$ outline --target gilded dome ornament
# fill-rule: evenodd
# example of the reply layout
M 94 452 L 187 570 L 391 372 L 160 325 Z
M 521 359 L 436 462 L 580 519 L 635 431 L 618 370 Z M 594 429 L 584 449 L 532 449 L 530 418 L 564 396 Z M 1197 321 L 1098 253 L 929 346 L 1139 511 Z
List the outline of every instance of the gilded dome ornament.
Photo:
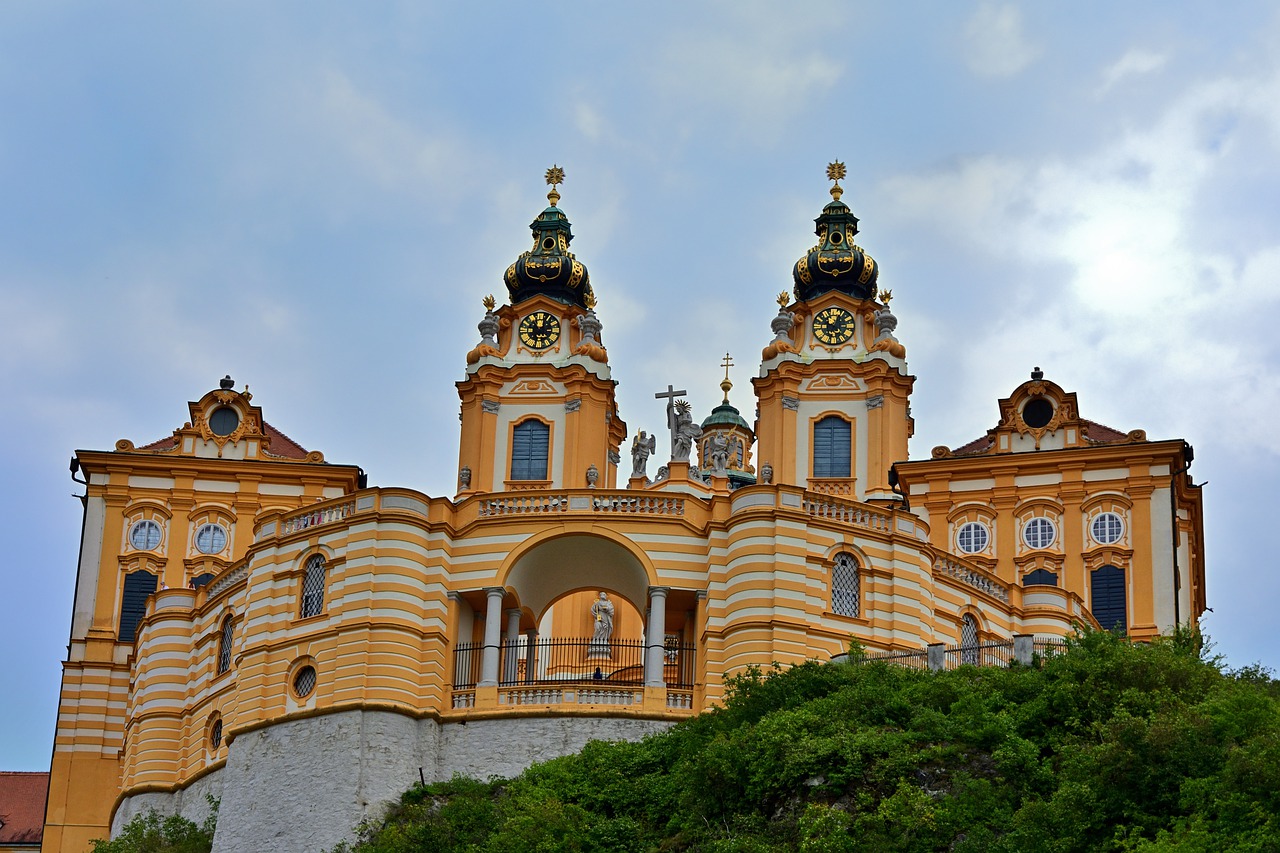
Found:
M 555 164 L 545 172 L 546 183 L 552 187 L 547 196 L 550 205 L 530 224 L 533 240 L 532 249 L 521 254 L 505 273 L 504 278 L 513 305 L 538 295 L 544 295 L 568 305 L 586 308 L 585 297 L 592 293 L 587 268 L 569 250 L 573 236 L 570 223 L 562 210 L 557 206 L 561 197 L 557 186 L 565 180 L 564 170 Z
M 878 269 L 875 261 L 853 240 L 858 233 L 858 219 L 841 199 L 844 190 L 838 183 L 848 175 L 845 165 L 837 160 L 827 166 L 827 177 L 834 182 L 831 191 L 832 199 L 815 220 L 815 233 L 820 241 L 797 261 L 793 269 L 794 290 L 797 300 L 805 301 L 832 291 L 842 292 L 859 299 L 870 300 L 875 298 Z

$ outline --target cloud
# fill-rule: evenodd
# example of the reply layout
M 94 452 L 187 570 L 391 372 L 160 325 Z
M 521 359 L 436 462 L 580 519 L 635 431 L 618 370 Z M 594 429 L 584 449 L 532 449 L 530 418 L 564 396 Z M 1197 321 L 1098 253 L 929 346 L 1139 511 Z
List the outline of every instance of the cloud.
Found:
M 1130 50 L 1103 72 L 1103 81 L 1098 90 L 1099 95 L 1104 94 L 1123 79 L 1133 76 L 1147 74 L 1160 69 L 1166 64 L 1169 56 L 1139 48 L 1135 48 Z
M 1002 78 L 1016 75 L 1032 63 L 1040 53 L 1040 49 L 1029 42 L 1024 32 L 1020 9 L 1012 4 L 1000 5 L 983 2 L 964 26 L 964 54 L 968 66 L 973 73 L 982 77 Z
M 1280 266 L 1280 239 L 1270 234 L 1242 247 L 1201 243 L 1199 215 L 1207 200 L 1213 200 L 1223 174 L 1267 168 L 1264 180 L 1280 181 L 1280 168 L 1260 165 L 1238 137 L 1264 123 L 1273 127 L 1280 119 L 1271 106 L 1280 95 L 1280 78 L 1227 78 L 1200 84 L 1175 96 L 1149 126 L 1128 130 L 1088 155 L 1040 162 L 994 157 L 971 159 L 934 174 L 905 176 L 890 180 L 881 195 L 894 205 L 893 215 L 938 229 L 977 268 L 994 271 L 981 284 L 982 301 L 973 320 L 984 329 L 983 344 L 970 350 L 968 369 L 1000 369 L 1000 362 L 1056 364 L 1074 377 L 1088 377 L 1090 399 L 1081 402 L 1088 417 L 1090 400 L 1106 407 L 1120 429 L 1143 427 L 1158 433 L 1212 436 L 1237 451 L 1277 453 L 1269 425 L 1280 419 L 1280 375 L 1264 366 L 1276 362 L 1272 332 L 1256 317 L 1273 316 L 1280 293 L 1273 285 Z M 1187 404 L 1196 400 L 1232 400 L 1232 406 Z M 1276 136 L 1271 134 L 1268 163 L 1276 163 Z
M 716 27 L 675 33 L 658 49 L 654 64 L 657 85 L 668 103 L 698 106 L 698 114 L 721 115 L 727 111 L 738 121 L 749 124 L 757 136 L 821 102 L 823 93 L 840 83 L 845 65 L 823 52 L 825 24 L 821 16 L 779 16 L 766 6 L 745 6 L 716 21 Z

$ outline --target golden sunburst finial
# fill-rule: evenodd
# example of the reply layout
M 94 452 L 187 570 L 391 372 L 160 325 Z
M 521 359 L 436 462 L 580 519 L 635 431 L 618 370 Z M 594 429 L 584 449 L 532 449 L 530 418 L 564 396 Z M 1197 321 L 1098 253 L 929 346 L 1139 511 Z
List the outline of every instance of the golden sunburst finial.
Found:
M 484 308 L 488 311 L 492 311 L 496 306 L 496 302 L 495 297 L 491 294 L 484 296 L 482 303 Z
M 547 194 L 552 206 L 556 205 L 560 199 L 560 195 L 557 188 L 558 184 L 564 182 L 565 178 L 565 174 L 563 169 L 557 165 L 554 165 L 546 171 L 545 176 L 546 183 L 552 187 L 551 191 Z
M 827 177 L 835 183 L 830 191 L 832 196 L 835 200 L 839 200 L 844 190 L 839 186 L 839 181 L 845 178 L 847 174 L 845 164 L 837 160 L 830 163 L 827 168 Z
M 879 291 L 879 297 L 882 303 L 887 307 L 888 307 L 893 297 L 892 289 L 885 289 Z
M 790 303 L 790 295 L 786 290 L 777 294 L 776 300 L 779 306 L 785 309 Z
M 584 301 L 585 307 L 589 310 L 593 310 L 596 305 L 596 298 L 593 291 L 588 291 L 584 297 Z

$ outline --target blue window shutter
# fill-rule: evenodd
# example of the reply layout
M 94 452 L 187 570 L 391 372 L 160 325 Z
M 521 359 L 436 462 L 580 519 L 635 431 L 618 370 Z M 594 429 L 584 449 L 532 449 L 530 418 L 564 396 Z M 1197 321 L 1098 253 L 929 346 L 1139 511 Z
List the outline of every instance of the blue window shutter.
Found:
M 135 639 L 137 626 L 145 614 L 147 597 L 156 590 L 157 582 L 156 576 L 146 571 L 137 571 L 126 576 L 122 595 L 119 625 L 119 641 L 124 642 L 131 642 Z
M 1107 565 L 1091 572 L 1091 611 L 1103 630 L 1118 629 L 1123 632 L 1127 632 L 1126 578 L 1122 569 L 1111 565 Z
M 837 416 L 829 416 L 817 422 L 814 427 L 813 464 L 813 476 L 821 478 L 826 477 L 851 477 L 851 429 L 849 421 Z
M 1038 585 L 1044 585 L 1057 586 L 1058 579 L 1056 573 L 1050 571 L 1045 569 L 1038 569 L 1029 573 L 1023 578 L 1023 586 Z
M 549 425 L 535 420 L 527 420 L 515 426 L 513 433 L 511 475 L 511 480 L 547 480 L 549 433 Z

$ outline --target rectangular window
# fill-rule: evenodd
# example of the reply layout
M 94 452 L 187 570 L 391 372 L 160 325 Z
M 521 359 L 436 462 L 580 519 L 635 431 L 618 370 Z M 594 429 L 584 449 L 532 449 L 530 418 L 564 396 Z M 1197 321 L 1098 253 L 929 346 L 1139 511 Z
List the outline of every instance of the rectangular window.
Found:
M 527 420 L 515 426 L 513 433 L 511 474 L 511 480 L 546 480 L 548 472 L 549 425 L 535 420 Z
M 849 421 L 837 416 L 829 416 L 818 421 L 814 427 L 813 460 L 813 478 L 847 478 L 851 476 L 851 426 Z

